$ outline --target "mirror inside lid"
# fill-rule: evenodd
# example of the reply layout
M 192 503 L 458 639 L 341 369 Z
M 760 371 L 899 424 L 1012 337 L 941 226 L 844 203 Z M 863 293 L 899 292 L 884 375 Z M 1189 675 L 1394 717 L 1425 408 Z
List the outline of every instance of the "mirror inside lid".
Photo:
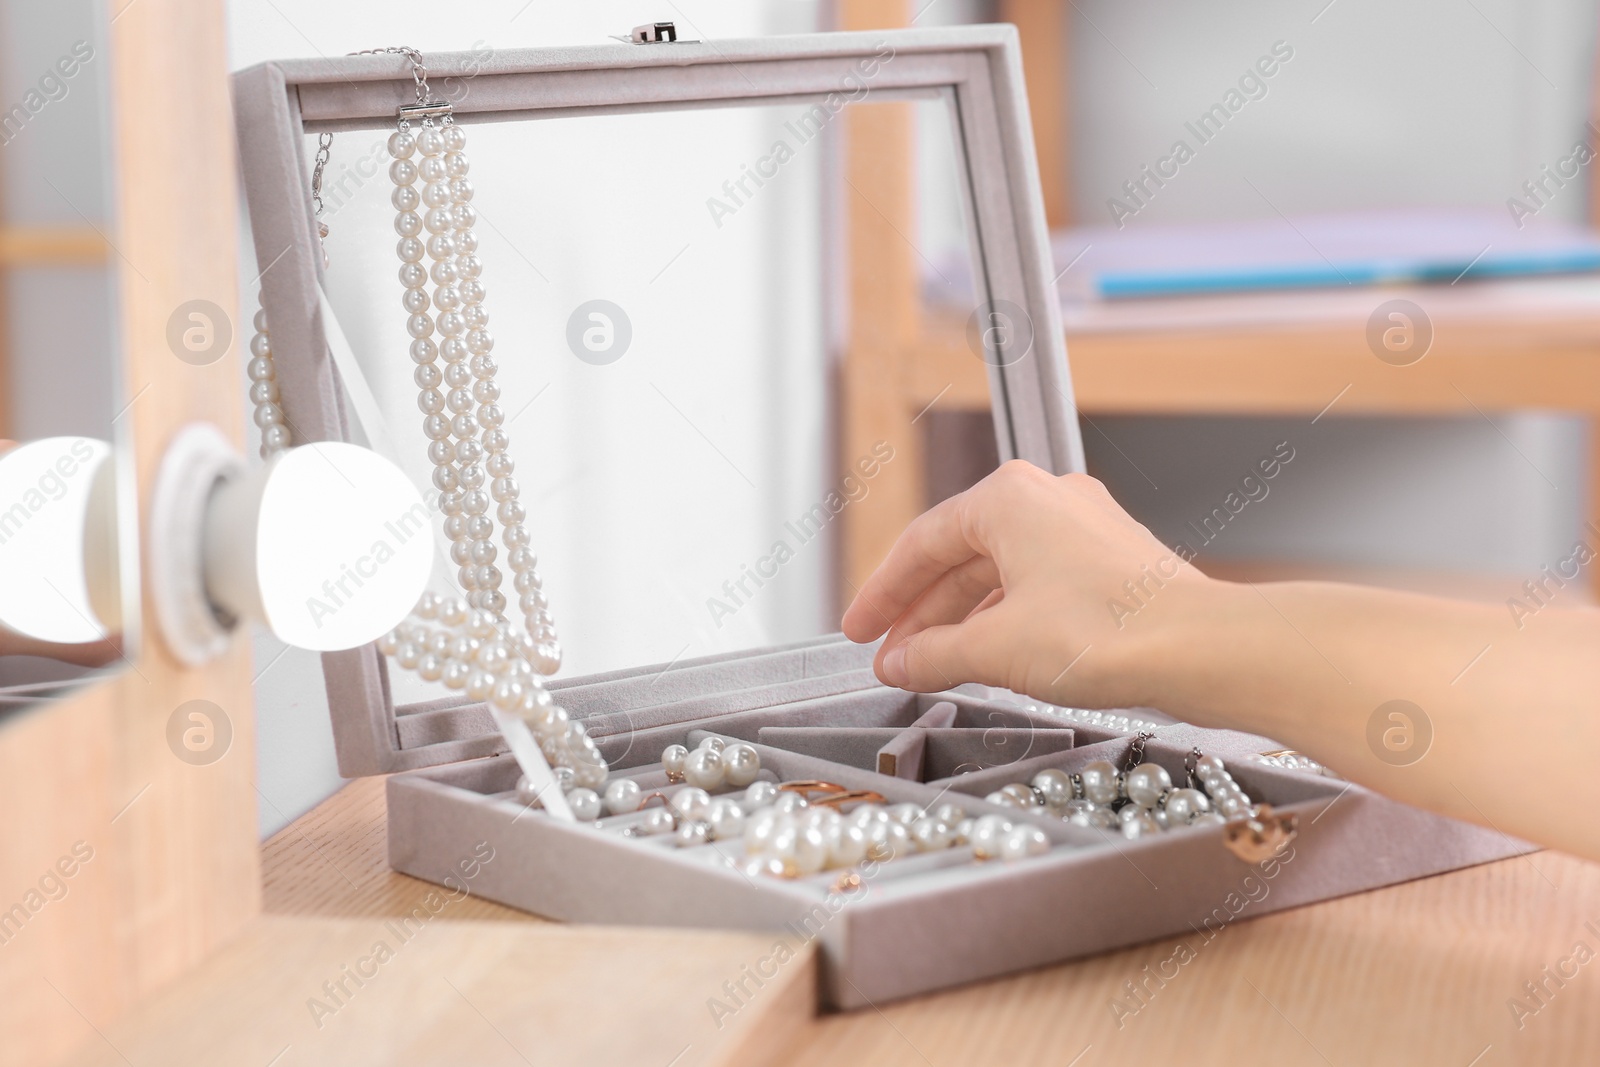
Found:
M 563 660 L 556 688 L 612 671 L 666 673 L 708 659 L 800 646 L 772 661 L 809 678 L 817 636 L 835 632 L 841 609 L 911 518 L 1013 456 L 1059 471 L 1082 468 L 1014 28 L 995 26 L 458 54 L 401 54 L 274 62 L 235 75 L 243 171 L 284 425 L 294 440 L 361 439 L 392 456 L 430 499 L 436 592 L 495 605 L 540 667 Z M 490 754 L 501 744 L 452 651 L 400 640 L 322 657 L 342 774 L 369 774 Z M 718 686 L 738 686 L 737 670 L 718 668 Z M 419 60 L 435 81 L 418 86 Z
M 874 77 L 902 59 L 884 40 L 849 92 L 771 101 L 763 97 L 698 107 L 474 121 L 471 80 L 461 83 L 455 149 L 407 160 L 419 168 L 417 204 L 395 189 L 388 127 L 339 133 L 324 174 L 326 289 L 404 467 L 432 493 L 487 492 L 489 519 L 518 518 L 538 559 L 537 579 L 512 569 L 505 543 L 476 552 L 436 530 L 442 554 L 434 585 L 440 593 L 494 583 L 513 618 L 549 619 L 558 631 L 567 676 L 790 643 L 833 631 L 852 590 L 915 513 L 978 479 L 999 462 L 982 338 L 968 325 L 983 299 L 965 150 L 950 89 L 875 92 Z M 499 407 L 503 459 L 453 435 L 432 441 L 426 429 L 488 401 Z M 390 670 L 397 705 L 446 695 L 442 683 Z M 453 340 L 464 342 L 487 361 L 413 360 Z M 429 250 L 411 263 L 396 254 L 408 236 Z M 435 258 L 432 237 L 454 235 L 454 256 Z M 307 130 L 302 151 L 314 159 L 322 131 Z M 470 239 L 453 227 L 466 209 L 475 220 Z M 419 346 L 417 311 L 435 320 Z

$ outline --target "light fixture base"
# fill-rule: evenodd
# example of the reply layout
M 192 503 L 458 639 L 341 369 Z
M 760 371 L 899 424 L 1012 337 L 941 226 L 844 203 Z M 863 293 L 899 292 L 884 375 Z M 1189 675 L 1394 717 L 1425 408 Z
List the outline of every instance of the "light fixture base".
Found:
M 182 428 L 171 441 L 159 467 L 152 503 L 148 557 L 152 598 L 162 635 L 176 659 L 194 668 L 220 657 L 228 648 L 234 623 L 221 617 L 207 595 L 204 573 L 206 517 L 211 496 L 221 484 L 243 475 L 246 463 L 228 440 L 213 424 L 195 423 Z

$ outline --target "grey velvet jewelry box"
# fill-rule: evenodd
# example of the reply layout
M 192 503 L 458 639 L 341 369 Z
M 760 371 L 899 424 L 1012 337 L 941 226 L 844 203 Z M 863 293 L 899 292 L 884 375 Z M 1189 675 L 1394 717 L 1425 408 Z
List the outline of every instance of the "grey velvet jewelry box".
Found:
M 608 829 L 561 823 L 515 803 L 516 769 L 483 706 L 452 699 L 395 707 L 383 657 L 368 648 L 323 656 L 341 773 L 349 776 L 397 773 L 388 780 L 390 862 L 398 871 L 446 884 L 479 841 L 493 845 L 496 861 L 479 866 L 473 892 L 552 918 L 575 921 L 769 929 L 792 946 L 813 938 L 822 946 L 825 1003 L 847 1009 L 1176 934 L 1201 936 L 1234 920 L 1519 853 L 1528 845 L 1394 803 L 1356 786 L 1251 760 L 1279 746 L 1263 738 L 1174 724 L 1162 727 L 1144 752 L 1180 780 L 1193 747 L 1222 758 L 1251 798 L 1298 817 L 1299 837 L 1262 863 L 1246 863 L 1224 846 L 1222 828 L 1191 829 L 1131 840 L 1037 816 L 1052 848 L 1028 861 L 977 863 L 967 848 L 918 855 L 875 866 L 850 888 L 833 872 L 791 881 L 748 877 L 735 866 L 737 842 L 679 850 L 662 838 L 627 838 L 615 830 L 628 816 L 603 820 Z M 1015 304 L 1035 325 L 1031 352 L 1010 351 L 1008 336 L 985 337 L 999 452 L 1060 472 L 1083 468 L 1016 41 L 1012 27 L 964 27 L 660 45 L 630 45 L 426 55 L 435 76 L 471 72 L 473 92 L 454 112 L 461 123 L 823 98 L 847 90 L 864 63 L 891 47 L 895 60 L 874 70 L 876 96 L 946 94 L 956 119 L 974 247 L 973 271 L 986 301 Z M 1071 772 L 1098 758 L 1124 765 L 1134 740 L 1129 734 L 965 692 L 925 698 L 881 687 L 870 673 L 871 650 L 834 638 L 558 682 L 558 700 L 586 724 L 615 773 L 634 775 L 647 790 L 668 786 L 658 764 L 662 747 L 712 734 L 756 743 L 767 776 L 822 779 L 921 804 L 954 797 L 969 812 L 1036 818 L 986 804 L 985 794 L 1051 766 Z M 284 409 L 301 439 L 348 439 L 344 393 L 326 343 L 318 296 L 322 270 L 302 142 L 308 132 L 385 128 L 415 95 L 408 61 L 385 55 L 266 63 L 234 78 L 244 179 Z

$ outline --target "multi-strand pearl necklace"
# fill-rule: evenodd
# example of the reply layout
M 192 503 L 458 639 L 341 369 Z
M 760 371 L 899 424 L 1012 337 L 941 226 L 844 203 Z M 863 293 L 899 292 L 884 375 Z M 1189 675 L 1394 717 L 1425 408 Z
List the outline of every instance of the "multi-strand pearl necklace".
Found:
M 1168 770 L 1156 763 L 1143 761 L 1144 740 L 1153 735 L 1142 733 L 1136 739 L 1126 772 L 1121 772 L 1108 760 L 1093 761 L 1074 774 L 1051 768 L 1038 772 L 1028 784 L 1012 783 L 986 796 L 989 802 L 1057 817 L 1075 825 L 1106 830 L 1118 829 L 1131 840 L 1152 833 L 1197 826 L 1222 825 L 1229 820 L 1253 815 L 1256 809 L 1219 758 L 1194 750 L 1187 761 L 1188 785 L 1175 789 Z
M 562 654 L 527 529 L 504 420 L 481 274 L 465 136 L 444 107 L 431 101 L 421 55 L 410 49 L 393 49 L 411 58 L 419 105 L 445 111 L 438 126 L 430 114 L 415 135 L 403 111 L 388 142 L 404 311 L 434 486 L 464 599 L 425 594 L 408 619 L 378 640 L 377 648 L 401 667 L 523 719 L 532 730 L 547 761 L 569 772 L 560 783 L 596 791 L 605 785 L 608 767 L 582 726 L 554 701 L 542 680 L 559 669 Z M 264 460 L 290 447 L 291 436 L 280 401 L 266 316 L 257 312 L 248 371 Z M 496 521 L 526 630 L 511 627 L 495 538 Z

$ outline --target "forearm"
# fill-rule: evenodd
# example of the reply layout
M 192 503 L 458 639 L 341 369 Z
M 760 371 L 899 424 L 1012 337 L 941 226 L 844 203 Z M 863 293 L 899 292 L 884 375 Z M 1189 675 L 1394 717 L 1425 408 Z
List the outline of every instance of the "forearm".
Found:
M 1150 684 L 1149 703 L 1189 722 L 1242 729 L 1272 737 L 1389 796 L 1592 857 L 1600 857 L 1600 829 L 1588 815 L 1600 800 L 1600 781 L 1590 768 L 1600 701 L 1600 612 L 1547 608 L 1518 625 L 1504 606 L 1472 604 L 1373 589 L 1322 583 L 1210 584 L 1186 610 L 1165 620 Z M 1400 706 L 1378 710 L 1395 700 L 1409 701 L 1421 714 Z

